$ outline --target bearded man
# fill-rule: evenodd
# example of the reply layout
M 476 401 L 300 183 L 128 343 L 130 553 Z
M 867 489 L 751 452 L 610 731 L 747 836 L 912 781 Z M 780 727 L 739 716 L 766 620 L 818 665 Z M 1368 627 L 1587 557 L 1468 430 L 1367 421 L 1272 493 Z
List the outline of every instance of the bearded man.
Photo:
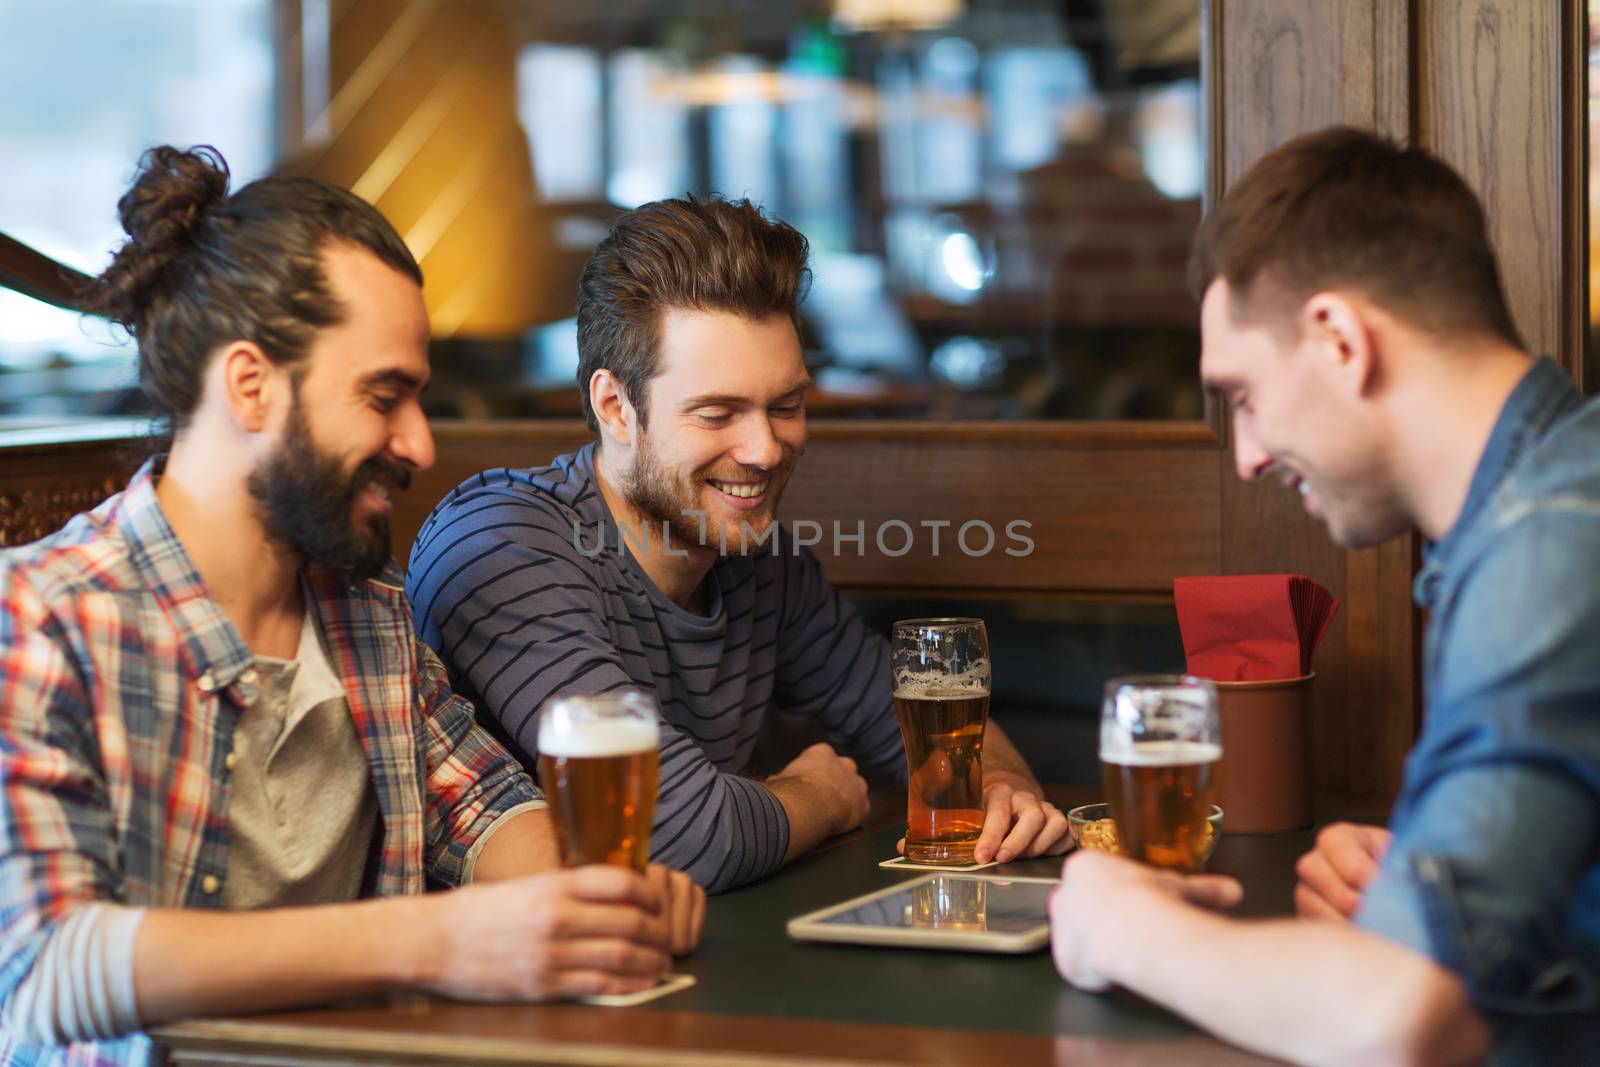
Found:
M 868 809 L 861 765 L 906 779 L 905 759 L 893 709 L 888 646 L 829 585 L 816 558 L 775 526 L 778 501 L 805 448 L 807 375 L 795 319 L 809 279 L 806 238 L 744 201 L 691 198 L 650 203 L 620 218 L 584 268 L 578 300 L 579 392 L 596 442 L 540 468 L 488 470 L 464 482 L 434 510 L 414 544 L 406 583 L 421 636 L 444 660 L 459 691 L 470 693 L 500 735 L 531 769 L 536 761 L 535 713 L 550 697 L 634 687 L 655 695 L 663 716 L 660 783 L 651 858 L 687 873 L 713 893 L 754 880 L 861 822 Z M 1066 826 L 1000 728 L 990 721 L 984 740 L 985 822 L 975 858 L 1002 861 L 1066 849 Z M 762 782 L 746 776 L 762 722 L 771 707 L 816 717 L 829 736 Z
M 153 1058 L 147 1027 L 199 1016 L 260 1011 L 412 988 L 468 999 L 531 1000 L 642 990 L 698 937 L 704 893 L 678 872 L 591 867 L 557 871 L 552 823 L 530 778 L 449 690 L 441 665 L 417 639 L 388 554 L 391 495 L 434 461 L 433 441 L 417 398 L 429 375 L 427 318 L 417 262 L 379 211 L 347 191 L 309 179 L 266 177 L 230 194 L 227 167 L 212 149 L 150 151 L 118 208 L 129 238 L 88 296 L 138 340 L 141 385 L 172 431 L 169 450 L 144 465 L 125 490 L 41 541 L 0 553 L 0 1027 L 0 1063 L 142 1065 Z

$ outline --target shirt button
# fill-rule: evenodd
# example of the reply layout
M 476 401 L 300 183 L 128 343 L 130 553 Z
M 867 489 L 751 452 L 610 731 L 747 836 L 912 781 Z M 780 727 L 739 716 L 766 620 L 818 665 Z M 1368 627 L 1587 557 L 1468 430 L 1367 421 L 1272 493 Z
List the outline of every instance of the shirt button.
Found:
M 213 692 L 216 686 L 215 678 L 210 671 L 207 671 L 198 678 L 197 685 L 202 692 L 208 693 Z
M 201 888 L 203 893 L 207 895 L 214 895 L 220 887 L 220 883 L 218 879 L 215 875 L 207 874 L 201 879 Z
M 235 768 L 237 761 L 237 755 L 235 751 L 229 751 L 225 758 L 225 765 L 227 769 L 231 771 Z

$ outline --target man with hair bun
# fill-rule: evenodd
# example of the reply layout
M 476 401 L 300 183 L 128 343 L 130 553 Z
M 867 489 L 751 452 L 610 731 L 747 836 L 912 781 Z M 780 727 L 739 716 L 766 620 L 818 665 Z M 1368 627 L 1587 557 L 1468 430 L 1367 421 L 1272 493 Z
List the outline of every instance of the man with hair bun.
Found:
M 652 855 L 716 892 L 753 881 L 863 820 L 868 791 L 857 764 L 905 779 L 907 771 L 892 701 L 889 646 L 829 584 L 815 555 L 775 522 L 780 497 L 805 448 L 806 372 L 796 323 L 809 280 L 804 236 L 745 201 L 687 198 L 648 203 L 618 219 L 582 271 L 578 301 L 579 397 L 595 442 L 544 467 L 490 470 L 469 478 L 437 506 L 415 541 L 406 581 L 420 631 L 507 744 L 532 768 L 538 756 L 534 713 L 550 697 L 636 687 L 656 695 L 665 718 Z M 991 720 L 983 740 L 984 822 L 975 857 L 1003 861 L 1065 850 L 1068 828 L 1000 727 Z M 758 733 L 770 707 L 813 717 L 828 735 L 763 782 L 748 776 Z
M 1298 863 L 1297 919 L 1234 923 L 1210 909 L 1238 902 L 1239 885 L 1219 876 L 1180 877 L 1107 854 L 1082 853 L 1068 861 L 1050 907 L 1055 964 L 1067 981 L 1092 990 L 1120 984 L 1243 1046 L 1298 1063 L 1367 1065 L 1496 1062 L 1518 1065 L 1594 1063 L 1600 1030 L 1600 585 L 1591 578 L 1600 555 L 1600 403 L 1585 402 L 1561 367 L 1524 350 L 1506 306 L 1481 204 L 1458 174 L 1429 154 L 1347 127 L 1298 138 L 1264 157 L 1229 189 L 1198 229 L 1191 258 L 1191 284 L 1201 303 L 1201 378 L 1230 405 L 1237 470 L 1243 479 L 1278 477 L 1343 547 L 1366 547 L 1415 527 L 1429 540 L 1414 596 L 1429 615 L 1422 662 L 1427 709 L 1388 828 L 1334 823 Z
M 378 211 L 350 193 L 310 179 L 264 178 L 229 195 L 226 165 L 213 149 L 151 150 L 119 208 L 128 239 L 93 289 L 91 304 L 137 338 L 141 386 L 168 423 L 171 450 L 145 464 L 125 490 L 38 543 L 0 553 L 0 802 L 7 831 L 0 857 L 0 1062 L 143 1063 L 151 1051 L 142 1029 L 181 1018 L 272 1009 L 410 987 L 466 999 L 523 1000 L 642 990 L 698 939 L 705 895 L 685 877 L 656 866 L 647 877 L 609 866 L 557 871 L 552 825 L 531 779 L 450 691 L 442 665 L 417 638 L 389 551 L 390 501 L 435 455 L 418 396 L 428 378 L 428 326 L 417 262 Z

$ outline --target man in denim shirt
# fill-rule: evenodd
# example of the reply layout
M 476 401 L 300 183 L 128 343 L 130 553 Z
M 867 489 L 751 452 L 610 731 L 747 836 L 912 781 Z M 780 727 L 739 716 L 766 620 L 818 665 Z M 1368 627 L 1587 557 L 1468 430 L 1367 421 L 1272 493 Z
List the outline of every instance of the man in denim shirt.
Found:
M 1439 161 L 1353 129 L 1331 129 L 1288 144 L 1259 161 L 1214 209 L 1197 234 L 1190 275 L 1202 302 L 1202 378 L 1229 402 L 1240 477 L 1279 476 L 1345 547 L 1367 546 L 1416 526 L 1432 543 L 1415 595 L 1431 616 L 1425 643 L 1426 717 L 1389 830 L 1336 823 L 1299 864 L 1298 919 L 1240 924 L 1214 914 L 1240 896 L 1231 879 L 1156 872 L 1117 857 L 1085 853 L 1069 861 L 1052 905 L 1054 956 L 1064 978 L 1088 989 L 1124 984 L 1240 1044 L 1301 1063 L 1471 1063 L 1491 1052 L 1508 1063 L 1577 1063 L 1598 1034 L 1595 974 L 1600 973 L 1600 585 L 1589 578 L 1600 555 L 1600 408 L 1585 404 L 1558 366 L 1525 353 L 1507 312 L 1480 205 L 1461 179 Z

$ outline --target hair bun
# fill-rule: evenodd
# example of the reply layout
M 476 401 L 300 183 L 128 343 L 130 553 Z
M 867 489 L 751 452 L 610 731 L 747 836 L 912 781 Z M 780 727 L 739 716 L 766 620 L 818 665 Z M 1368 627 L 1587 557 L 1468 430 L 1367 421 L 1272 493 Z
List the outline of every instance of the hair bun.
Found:
M 153 251 L 162 244 L 187 239 L 207 210 L 226 199 L 229 174 L 227 165 L 215 147 L 201 145 L 186 151 L 169 146 L 151 148 L 141 159 L 138 174 L 131 188 L 118 202 L 119 218 L 130 239 Z
M 118 202 L 119 219 L 129 238 L 100 277 L 91 298 L 91 309 L 135 329 L 148 289 L 174 261 L 192 246 L 195 233 L 211 211 L 228 199 L 229 170 L 224 159 L 214 147 L 203 145 L 184 150 L 165 145 L 148 150 L 141 159 L 134 183 Z

